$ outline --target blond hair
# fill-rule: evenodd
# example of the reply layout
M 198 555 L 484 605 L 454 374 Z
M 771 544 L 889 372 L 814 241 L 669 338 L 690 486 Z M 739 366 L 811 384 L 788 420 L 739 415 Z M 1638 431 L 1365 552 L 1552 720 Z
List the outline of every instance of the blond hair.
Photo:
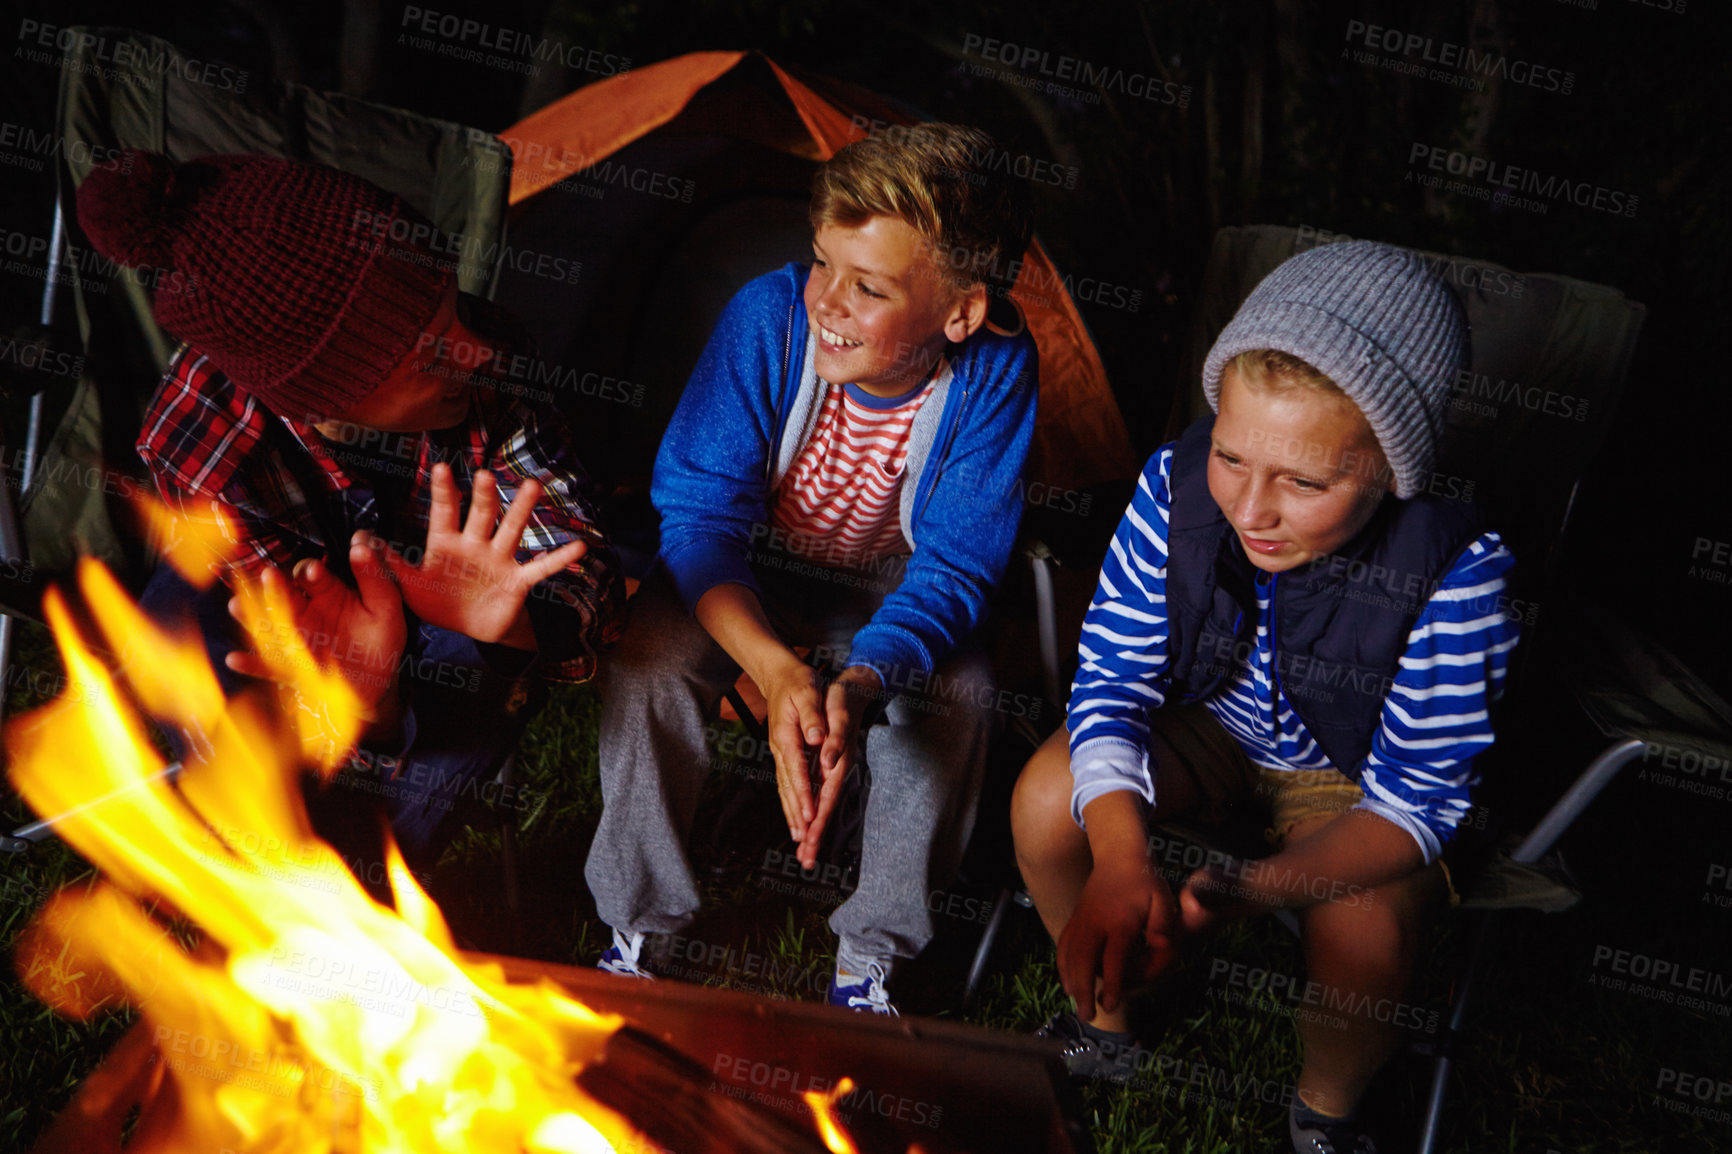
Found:
M 1234 370 L 1243 383 L 1261 392 L 1275 392 L 1297 387 L 1336 396 L 1351 403 L 1351 399 L 1332 379 L 1298 356 L 1276 349 L 1255 349 L 1242 352 L 1233 357 L 1225 367 Z
M 1369 422 L 1355 400 L 1329 377 L 1298 356 L 1276 349 L 1255 349 L 1241 352 L 1228 361 L 1222 372 L 1232 370 L 1245 387 L 1264 394 L 1304 390 L 1346 407 L 1369 429 Z M 1350 470 L 1359 480 L 1361 487 L 1380 492 L 1387 488 L 1392 477 L 1392 468 L 1373 430 L 1377 453 L 1356 455 Z
M 815 231 L 827 225 L 858 227 L 874 216 L 890 216 L 904 221 L 928 243 L 938 270 L 960 291 L 982 283 L 995 291 L 1007 291 L 1015 279 L 1032 230 L 1031 198 L 1023 183 L 992 162 L 1001 155 L 992 137 L 978 129 L 943 122 L 883 128 L 837 152 L 815 176 L 809 217 Z

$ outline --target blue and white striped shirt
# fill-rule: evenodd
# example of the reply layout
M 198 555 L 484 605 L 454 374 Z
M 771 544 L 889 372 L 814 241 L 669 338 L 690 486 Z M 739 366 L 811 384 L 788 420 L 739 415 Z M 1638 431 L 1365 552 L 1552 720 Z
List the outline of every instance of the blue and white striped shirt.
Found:
M 1407 830 L 1432 862 L 1466 813 L 1478 778 L 1472 759 L 1494 741 L 1487 707 L 1500 696 L 1511 652 L 1520 636 L 1517 622 L 1506 612 L 1505 577 L 1514 560 L 1495 533 L 1486 532 L 1472 542 L 1438 584 L 1413 625 L 1359 781 L 1366 797 L 1360 806 Z M 1097 796 L 1132 789 L 1153 804 L 1154 784 L 1147 752 L 1148 712 L 1163 705 L 1170 682 L 1165 591 L 1172 446 L 1168 444 L 1151 459 L 1113 540 L 1083 627 L 1068 719 L 1073 775 L 1072 815 L 1080 824 L 1082 809 Z M 1331 768 L 1332 764 L 1306 730 L 1272 676 L 1276 658 L 1270 642 L 1272 591 L 1280 578 L 1259 574 L 1257 643 L 1249 664 L 1204 703 L 1256 765 L 1277 771 Z

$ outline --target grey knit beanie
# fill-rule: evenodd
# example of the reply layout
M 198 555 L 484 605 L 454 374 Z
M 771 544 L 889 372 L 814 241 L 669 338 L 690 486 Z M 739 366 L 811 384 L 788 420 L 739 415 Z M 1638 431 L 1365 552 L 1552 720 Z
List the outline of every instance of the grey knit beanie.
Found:
M 1286 260 L 1257 285 L 1219 336 L 1204 363 L 1203 386 L 1210 406 L 1218 411 L 1222 372 L 1231 358 L 1249 350 L 1274 349 L 1299 357 L 1328 377 L 1352 399 L 1364 414 L 1393 470 L 1397 497 L 1408 498 L 1424 490 L 1432 472 L 1445 409 L 1455 375 L 1469 364 L 1469 335 L 1465 312 L 1454 294 L 1417 253 L 1389 245 L 1359 240 L 1321 246 Z

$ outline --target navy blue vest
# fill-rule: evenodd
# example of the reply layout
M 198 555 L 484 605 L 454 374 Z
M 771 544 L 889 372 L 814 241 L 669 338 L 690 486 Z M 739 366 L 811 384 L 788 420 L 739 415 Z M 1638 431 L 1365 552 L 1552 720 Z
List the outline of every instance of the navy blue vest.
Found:
M 1409 500 L 1385 499 L 1366 527 L 1337 553 L 1273 576 L 1272 643 L 1277 687 L 1334 766 L 1356 781 L 1380 723 L 1382 710 L 1414 622 L 1440 580 L 1479 533 L 1476 514 L 1467 504 L 1422 495 Z M 1205 699 L 1248 662 L 1256 644 L 1256 570 L 1208 490 L 1206 470 L 1211 447 L 1212 415 L 1192 425 L 1176 443 L 1172 466 L 1167 591 L 1173 699 L 1184 704 Z

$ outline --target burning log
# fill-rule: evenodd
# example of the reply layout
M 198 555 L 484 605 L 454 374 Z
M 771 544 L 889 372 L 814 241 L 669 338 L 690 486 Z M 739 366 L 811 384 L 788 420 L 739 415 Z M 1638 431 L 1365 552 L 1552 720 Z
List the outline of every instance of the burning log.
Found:
M 1040 1150 L 1060 1154 L 1093 1149 L 1078 1096 L 1051 1042 L 935 1019 L 912 1017 L 891 1018 L 679 982 L 623 979 L 591 969 L 503 957 L 494 959 L 513 982 L 549 979 L 598 1012 L 615 1014 L 694 1061 L 708 1075 L 711 1091 L 766 1106 L 798 1126 L 810 1116 L 808 1091 L 818 1090 L 835 1097 L 835 1112 L 862 1154 L 993 1154 L 1008 1150 Z
M 592 1097 L 633 1120 L 653 1147 L 684 1154 L 827 1154 L 825 1145 L 759 1105 L 710 1092 L 711 1076 L 692 1059 L 629 1025 L 611 1035 L 601 1056 L 585 1067 L 577 1081 Z

